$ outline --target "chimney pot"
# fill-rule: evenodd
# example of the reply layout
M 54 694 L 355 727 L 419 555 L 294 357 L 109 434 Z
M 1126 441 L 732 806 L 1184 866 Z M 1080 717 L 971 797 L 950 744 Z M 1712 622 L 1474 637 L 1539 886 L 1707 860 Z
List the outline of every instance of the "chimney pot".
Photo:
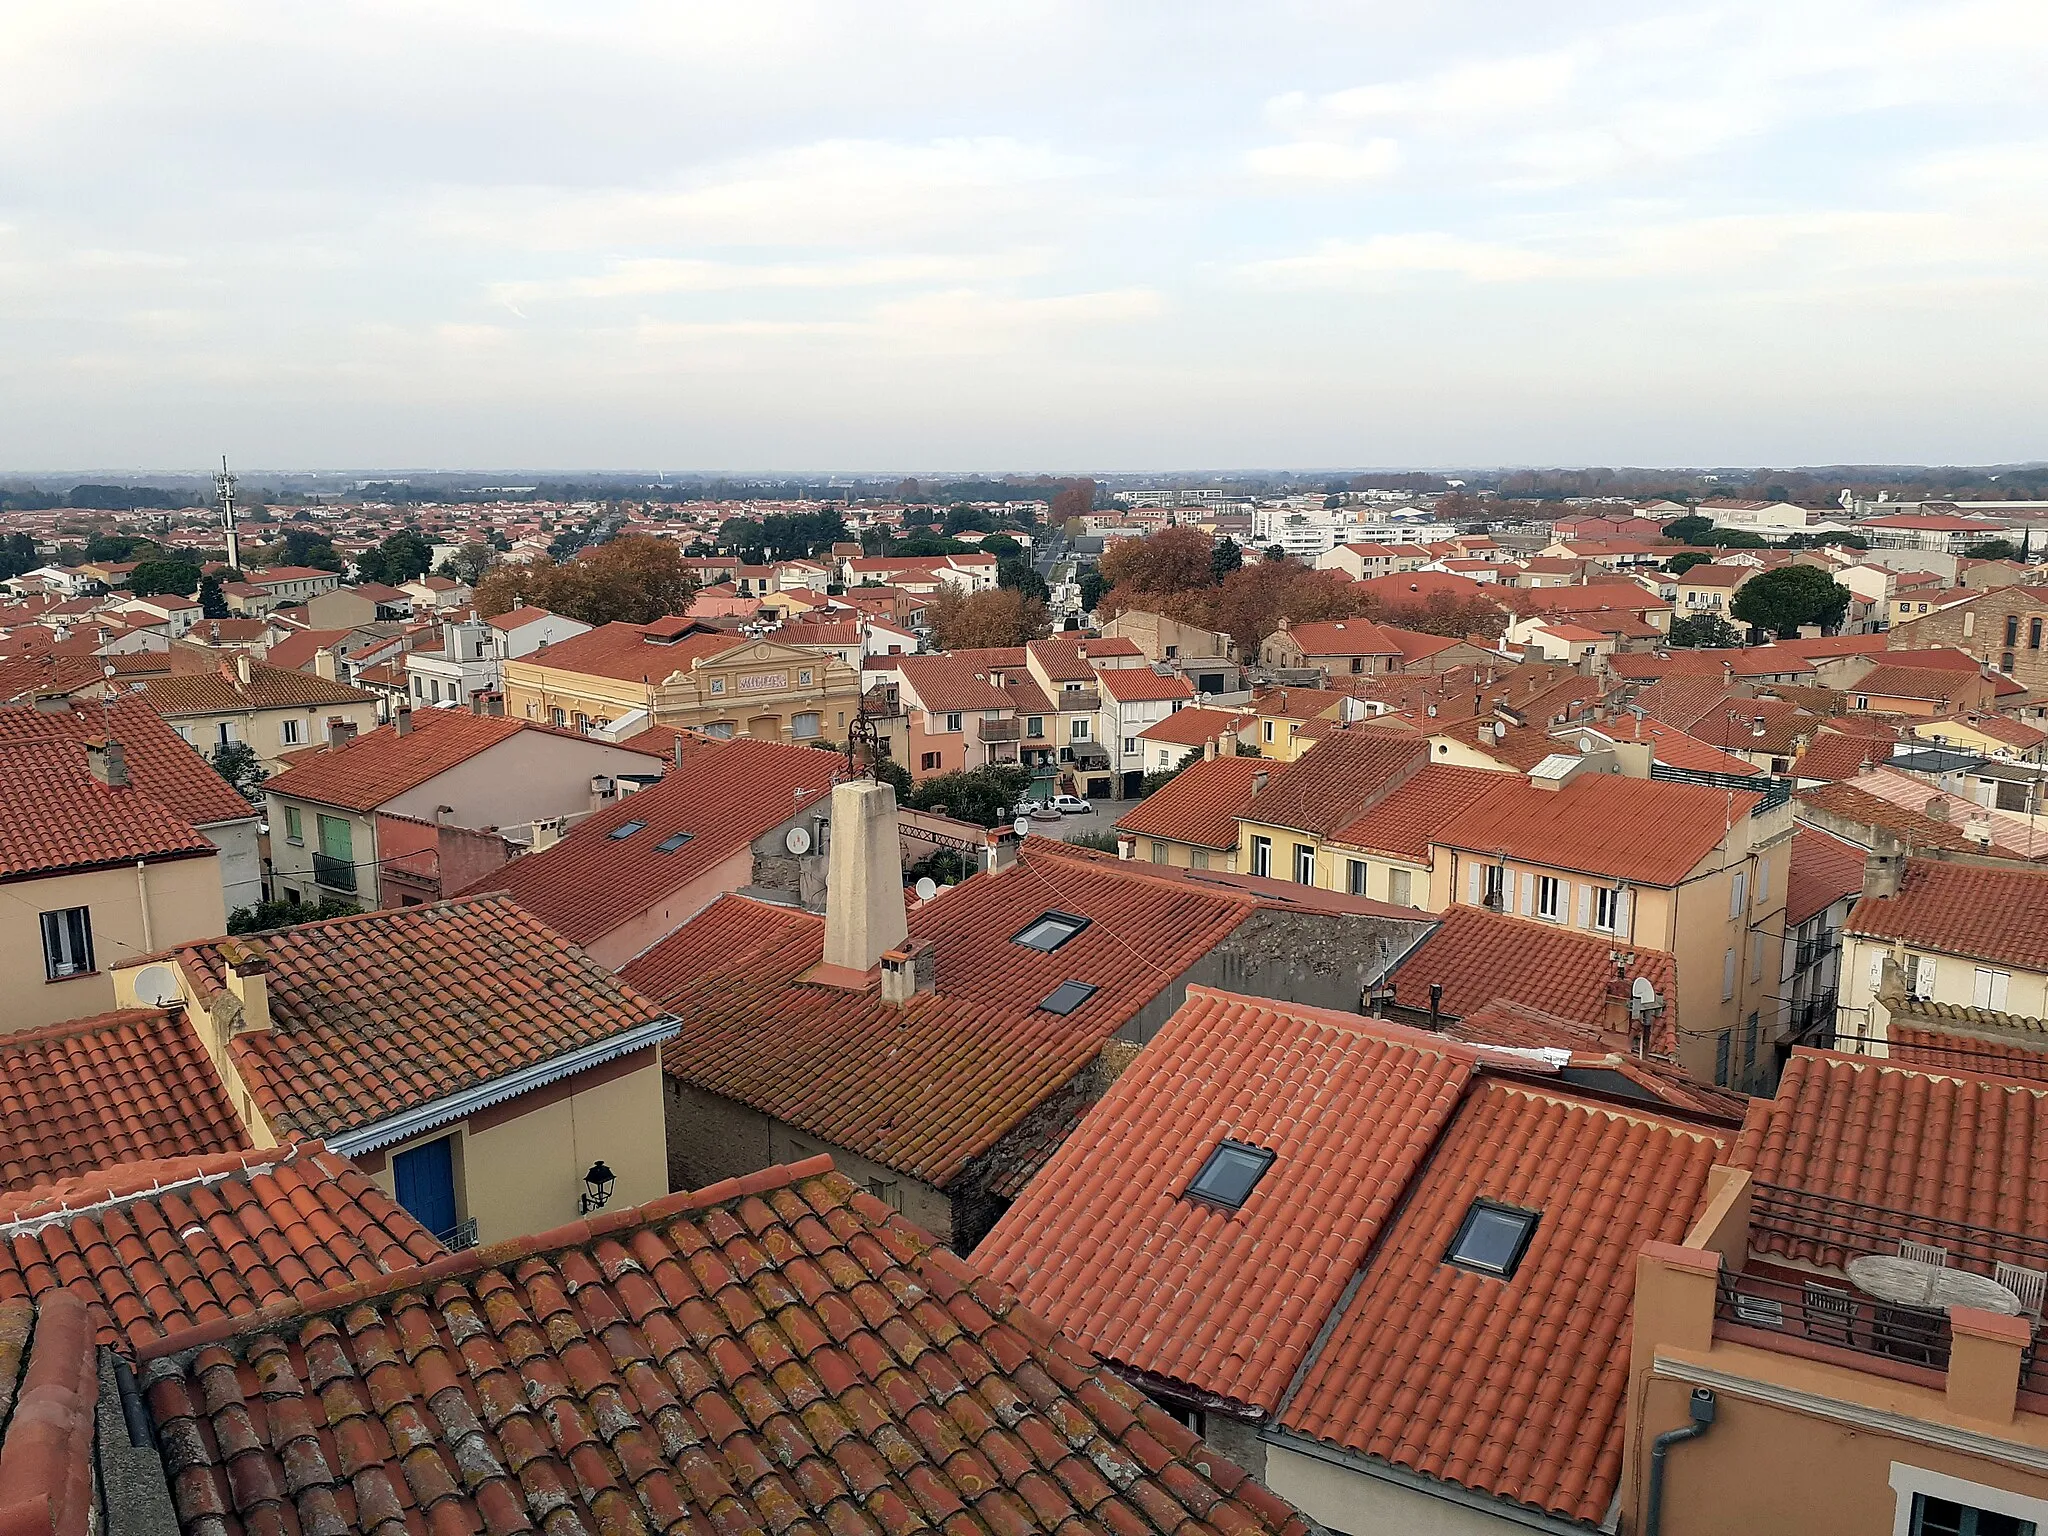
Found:
M 247 651 L 241 651 L 236 654 L 234 664 L 236 681 L 239 685 L 246 686 L 252 681 L 252 664 Z
M 328 738 L 328 750 L 339 751 L 351 745 L 356 739 L 358 728 L 355 722 L 338 716 L 329 718 L 327 722 Z
M 110 787 L 125 787 L 130 783 L 122 744 L 116 740 L 94 737 L 86 742 L 88 769 L 97 781 Z

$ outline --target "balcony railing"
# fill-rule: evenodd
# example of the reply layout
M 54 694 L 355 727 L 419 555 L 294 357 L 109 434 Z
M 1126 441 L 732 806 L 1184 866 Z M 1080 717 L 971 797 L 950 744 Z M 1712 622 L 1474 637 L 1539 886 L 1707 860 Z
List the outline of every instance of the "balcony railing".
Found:
M 1723 1272 L 1716 1287 L 1715 1325 L 1756 1329 L 1812 1344 L 1827 1345 L 1937 1371 L 1946 1371 L 1952 1342 L 1946 1312 L 1881 1303 L 1856 1291 L 1845 1283 L 1831 1284 L 1820 1278 L 1802 1282 L 1755 1274 Z
M 312 855 L 314 878 L 318 884 L 332 890 L 354 893 L 358 887 L 356 868 L 351 861 L 316 852 Z
M 1992 1276 L 1998 1263 L 2048 1271 L 2048 1237 L 1993 1229 L 1781 1186 L 1759 1184 L 1752 1187 L 1751 1250 L 1838 1268 L 1860 1255 L 1898 1255 L 1901 1240 L 1945 1249 L 1948 1265 Z
M 478 1228 L 476 1219 L 471 1218 L 446 1231 L 435 1234 L 438 1241 L 451 1253 L 476 1247 L 478 1240 Z
M 1098 689 L 1089 688 L 1076 690 L 1064 690 L 1055 695 L 1056 707 L 1063 712 L 1092 711 L 1100 709 L 1101 699 Z
M 1015 719 L 1004 720 L 983 720 L 980 726 L 980 737 L 983 742 L 1017 742 L 1021 735 L 1021 724 Z

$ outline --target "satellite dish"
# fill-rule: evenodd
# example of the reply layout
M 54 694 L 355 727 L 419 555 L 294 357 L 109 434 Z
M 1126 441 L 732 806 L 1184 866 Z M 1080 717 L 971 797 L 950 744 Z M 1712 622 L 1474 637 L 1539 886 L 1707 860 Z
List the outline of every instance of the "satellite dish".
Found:
M 921 877 L 914 886 L 914 891 L 920 901 L 931 901 L 937 893 L 938 889 L 937 883 L 929 877 Z
M 802 855 L 808 852 L 812 845 L 811 835 L 806 828 L 799 826 L 790 828 L 785 837 L 785 845 L 789 853 L 796 855 Z
M 134 988 L 139 1003 L 148 1006 L 164 1007 L 179 1001 L 181 994 L 176 973 L 169 965 L 152 964 L 143 968 L 135 978 Z
M 1640 1006 L 1649 1006 L 1656 1004 L 1657 996 L 1653 984 L 1644 976 L 1639 975 L 1631 982 L 1631 999 L 1634 1004 Z
M 1019 816 L 1013 824 L 1012 830 L 1019 839 L 1027 837 L 1031 829 L 1031 823 L 1028 816 Z
M 1590 753 L 1593 749 L 1593 741 L 1590 736 L 1582 735 L 1578 740 L 1578 748 L 1581 753 Z

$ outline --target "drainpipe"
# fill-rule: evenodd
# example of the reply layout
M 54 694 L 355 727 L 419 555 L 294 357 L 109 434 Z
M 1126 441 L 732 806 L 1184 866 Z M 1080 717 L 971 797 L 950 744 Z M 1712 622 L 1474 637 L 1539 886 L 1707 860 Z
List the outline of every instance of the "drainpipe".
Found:
M 1716 1396 L 1710 1389 L 1695 1388 L 1690 1395 L 1689 1408 L 1691 1422 L 1686 1426 L 1670 1430 L 1656 1437 L 1652 1446 L 1650 1478 L 1642 1536 L 1658 1536 L 1660 1529 L 1662 1496 L 1667 1454 L 1673 1446 L 1704 1435 L 1715 1420 Z
M 153 952 L 154 948 L 149 908 L 149 898 L 146 883 L 146 861 L 139 857 L 135 864 L 143 948 L 145 953 Z

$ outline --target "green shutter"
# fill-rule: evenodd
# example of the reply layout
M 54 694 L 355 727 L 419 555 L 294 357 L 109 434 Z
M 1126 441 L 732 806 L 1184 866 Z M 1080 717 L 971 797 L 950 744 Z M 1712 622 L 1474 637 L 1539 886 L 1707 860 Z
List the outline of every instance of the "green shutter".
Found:
M 351 824 L 347 820 L 323 815 L 318 815 L 319 851 L 331 858 L 352 862 Z

